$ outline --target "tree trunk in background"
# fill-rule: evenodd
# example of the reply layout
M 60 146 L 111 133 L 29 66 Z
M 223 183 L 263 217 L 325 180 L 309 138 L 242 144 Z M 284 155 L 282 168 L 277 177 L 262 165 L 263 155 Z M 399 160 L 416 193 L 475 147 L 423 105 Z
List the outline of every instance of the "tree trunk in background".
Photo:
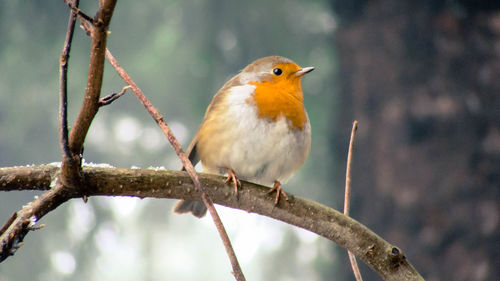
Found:
M 500 1 L 431 1 L 371 0 L 337 1 L 332 2 L 334 12 L 339 16 L 340 26 L 336 33 L 336 44 L 340 61 L 340 98 L 341 110 L 332 140 L 337 149 L 336 158 L 345 162 L 345 149 L 352 120 L 356 119 L 360 122 L 354 158 L 352 216 L 368 226 L 390 242 L 401 247 L 426 280 L 492 280 L 500 276 Z M 346 272 L 343 280 L 353 280 L 346 259 Z M 374 274 L 363 269 L 365 280 L 375 280 Z

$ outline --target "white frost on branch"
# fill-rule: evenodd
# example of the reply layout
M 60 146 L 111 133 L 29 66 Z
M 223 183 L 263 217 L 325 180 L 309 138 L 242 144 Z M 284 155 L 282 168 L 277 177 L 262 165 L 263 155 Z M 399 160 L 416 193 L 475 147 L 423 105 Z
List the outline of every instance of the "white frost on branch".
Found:
M 86 162 L 85 159 L 82 159 L 82 167 L 99 168 L 116 168 L 112 165 L 107 163 L 100 163 Z

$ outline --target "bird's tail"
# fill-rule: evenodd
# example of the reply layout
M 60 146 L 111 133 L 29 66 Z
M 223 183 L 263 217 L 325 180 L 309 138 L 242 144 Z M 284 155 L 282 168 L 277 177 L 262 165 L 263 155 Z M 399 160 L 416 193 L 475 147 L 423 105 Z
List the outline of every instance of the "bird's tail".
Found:
M 174 212 L 180 214 L 187 213 L 191 212 L 194 216 L 200 218 L 206 215 L 207 209 L 204 203 L 199 201 L 181 200 L 177 202 L 177 203 L 174 207 Z

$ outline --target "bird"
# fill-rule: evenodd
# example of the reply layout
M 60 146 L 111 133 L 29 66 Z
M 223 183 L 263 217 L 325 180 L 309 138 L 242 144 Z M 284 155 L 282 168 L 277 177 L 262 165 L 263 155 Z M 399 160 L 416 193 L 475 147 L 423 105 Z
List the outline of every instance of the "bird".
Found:
M 278 204 L 280 196 L 288 200 L 288 196 L 281 187 L 304 163 L 309 154 L 311 146 L 311 128 L 309 118 L 304 106 L 301 80 L 304 75 L 314 70 L 314 67 L 301 67 L 290 59 L 279 56 L 270 56 L 255 60 L 228 81 L 223 86 L 215 95 L 206 110 L 204 118 L 186 153 L 194 166 L 201 160 L 203 172 L 215 174 L 227 174 L 226 183 L 232 182 L 236 195 L 242 180 L 270 187 L 269 193 L 276 192 L 274 203 Z M 203 217 L 208 210 L 202 201 L 180 200 L 174 207 L 174 213 L 190 213 L 199 218 Z

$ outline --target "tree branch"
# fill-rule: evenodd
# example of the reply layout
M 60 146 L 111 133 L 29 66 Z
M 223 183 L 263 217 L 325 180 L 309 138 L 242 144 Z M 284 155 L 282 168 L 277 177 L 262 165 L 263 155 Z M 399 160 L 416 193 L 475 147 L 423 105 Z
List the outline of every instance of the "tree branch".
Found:
M 352 252 L 374 270 L 385 280 L 424 280 L 398 248 L 390 244 L 361 224 L 337 211 L 318 203 L 289 194 L 290 200 L 284 201 L 277 207 L 267 193 L 270 188 L 242 181 L 242 186 L 239 192 L 239 201 L 233 196 L 232 187 L 225 184 L 225 178 L 221 176 L 205 174 L 199 174 L 200 181 L 206 189 L 207 193 L 215 203 L 270 217 L 311 231 L 329 239 Z M 82 184 L 85 188 L 82 192 L 89 196 L 101 195 L 106 196 L 125 196 L 184 199 L 189 200 L 200 200 L 200 192 L 194 186 L 191 179 L 185 172 L 148 169 L 129 169 L 84 167 L 82 171 L 84 176 Z M 26 213 L 23 218 L 30 214 L 39 218 L 44 214 L 53 209 L 56 204 L 60 204 L 61 197 L 55 197 L 56 190 L 50 188 L 51 183 L 56 177 L 59 170 L 58 166 L 44 165 L 39 166 L 0 168 L 0 190 L 14 190 L 31 189 L 50 190 L 21 211 Z M 9 243 L 10 233 L 14 232 L 19 228 L 26 228 L 30 223 L 18 217 L 15 221 L 0 238 L 0 257 L 5 258 L 5 251 L 10 252 L 11 248 L 5 246 Z M 76 198 L 82 195 L 81 194 L 66 194 L 66 198 Z M 33 210 L 28 212 L 24 209 Z
M 63 161 L 71 161 L 71 155 L 69 146 L 68 135 L 67 110 L 67 76 L 69 56 L 70 53 L 73 36 L 76 19 L 76 14 L 72 10 L 69 17 L 68 22 L 68 26 L 64 46 L 61 54 L 60 61 L 60 86 L 59 109 L 59 133 L 61 149 L 63 153 Z M 79 0 L 73 0 L 72 5 L 78 8 Z
M 84 13 L 79 9 L 77 5 L 75 5 L 70 1 L 72 0 L 64 0 L 64 1 L 73 12 L 87 21 L 91 22 L 92 24 L 94 21 L 94 19 Z
M 78 155 L 82 154 L 84 141 L 92 120 L 97 112 L 99 107 L 99 99 L 103 78 L 104 65 L 106 45 L 107 35 L 108 28 L 116 2 L 116 0 L 106 0 L 100 1 L 101 6 L 96 15 L 96 20 L 94 21 L 95 27 L 91 32 L 92 41 L 91 45 L 89 67 L 88 77 L 84 100 L 80 111 L 77 117 L 70 134 L 69 139 L 70 148 L 73 155 Z
M 92 39 L 89 63 L 89 69 L 85 94 L 83 104 L 70 132 L 68 142 L 71 155 L 69 159 L 63 156 L 60 183 L 66 187 L 75 189 L 79 186 L 81 179 L 81 156 L 83 152 L 83 144 L 90 125 L 98 110 L 99 106 L 99 98 L 102 84 L 107 33 L 108 28 L 116 2 L 116 0 L 107 0 L 105 1 L 100 1 L 100 7 L 93 22 L 96 26 L 91 35 Z M 78 13 L 79 9 L 72 4 L 69 0 L 64 1 L 72 8 L 71 14 Z M 70 40 L 66 42 L 67 49 L 69 55 Z M 64 104 L 64 99 L 59 102 Z M 61 125 L 67 120 L 62 120 Z M 63 131 L 64 127 L 59 129 Z
M 9 225 L 3 225 L 5 230 L 0 236 L 0 262 L 13 255 L 18 248 L 22 246 L 22 242 L 26 234 L 31 230 L 35 230 L 34 226 L 37 220 L 63 203 L 76 196 L 76 189 L 68 188 L 61 184 L 57 184 L 51 189 L 56 178 L 56 173 L 60 172 L 58 167 L 52 166 L 33 166 L 35 171 L 32 175 L 30 167 L 21 168 L 0 169 L 0 178 L 2 190 L 9 190 L 12 182 L 12 180 L 17 181 L 17 189 L 23 189 L 19 184 L 26 186 L 30 184 L 29 181 L 34 184 L 31 189 L 39 188 L 43 190 L 50 189 L 35 200 L 27 205 L 23 206 L 22 210 L 18 211 Z M 16 171 L 21 173 L 4 174 L 3 172 L 8 172 L 12 170 Z M 26 177 L 30 180 L 27 182 L 23 181 Z M 55 179 L 52 182 L 51 178 Z
M 126 93 L 126 90 L 132 88 L 130 87 L 132 86 L 128 85 L 124 87 L 123 87 L 121 91 L 117 93 L 113 93 L 99 99 L 99 106 L 103 106 L 111 104 L 113 102 Z

